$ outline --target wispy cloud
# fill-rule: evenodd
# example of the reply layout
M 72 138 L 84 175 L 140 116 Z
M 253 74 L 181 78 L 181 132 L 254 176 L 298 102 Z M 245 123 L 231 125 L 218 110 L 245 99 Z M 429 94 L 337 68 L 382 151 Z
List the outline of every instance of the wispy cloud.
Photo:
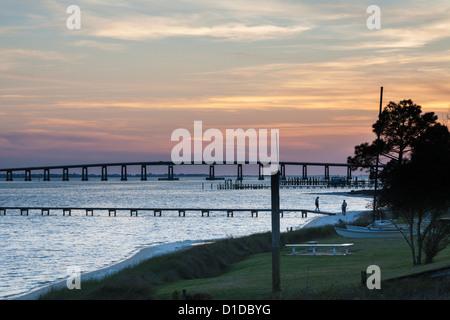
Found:
M 145 16 L 135 17 L 136 16 L 126 19 L 105 21 L 96 25 L 90 34 L 97 37 L 104 37 L 125 40 L 135 40 L 160 39 L 170 37 L 208 37 L 239 41 L 254 41 L 272 39 L 277 39 L 296 35 L 310 28 L 300 25 L 286 26 L 280 26 L 271 24 L 257 25 L 248 25 L 241 23 L 231 23 L 212 25 L 212 26 L 201 24 L 196 17 L 185 17 L 181 18 L 165 17 L 151 17 Z

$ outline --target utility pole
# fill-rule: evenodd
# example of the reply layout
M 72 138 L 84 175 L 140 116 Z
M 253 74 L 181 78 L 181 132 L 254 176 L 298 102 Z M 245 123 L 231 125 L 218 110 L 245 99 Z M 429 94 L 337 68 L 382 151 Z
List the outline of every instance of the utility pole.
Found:
M 374 198 L 373 203 L 373 218 L 374 222 L 376 220 L 377 212 L 377 199 L 378 177 L 379 156 L 380 142 L 380 137 L 381 117 L 382 107 L 383 91 L 383 87 L 381 87 L 380 96 L 379 113 L 377 125 L 377 133 L 376 154 L 375 176 Z
M 280 268 L 280 207 L 279 186 L 280 174 L 278 170 L 277 172 L 271 175 L 271 200 L 272 210 L 271 214 L 272 226 L 272 299 L 280 299 L 281 291 Z

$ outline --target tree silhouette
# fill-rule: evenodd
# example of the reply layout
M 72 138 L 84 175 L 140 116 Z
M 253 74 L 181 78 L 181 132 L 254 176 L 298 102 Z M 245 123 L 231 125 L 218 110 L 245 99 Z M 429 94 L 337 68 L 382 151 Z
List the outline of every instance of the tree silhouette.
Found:
M 421 106 L 414 103 L 410 100 L 401 100 L 398 104 L 391 101 L 384 109 L 380 115 L 379 119 L 372 125 L 373 131 L 377 135 L 377 129 L 379 124 L 380 135 L 379 148 L 380 155 L 386 162 L 390 160 L 395 160 L 397 164 L 401 164 L 405 158 L 408 158 L 412 150 L 413 142 L 424 132 L 431 126 L 436 125 L 437 116 L 432 112 L 426 113 L 422 113 Z M 347 162 L 351 164 L 356 164 L 369 167 L 374 165 L 377 153 L 376 140 L 371 143 L 365 142 L 355 147 L 354 156 L 347 157 Z

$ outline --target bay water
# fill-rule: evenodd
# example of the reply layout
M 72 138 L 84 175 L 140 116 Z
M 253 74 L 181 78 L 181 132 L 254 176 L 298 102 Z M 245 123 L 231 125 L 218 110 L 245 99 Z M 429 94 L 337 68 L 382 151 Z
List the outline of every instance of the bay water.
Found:
M 28 216 L 20 214 L 19 210 L 8 210 L 6 215 L 0 215 L 0 299 L 10 299 L 39 288 L 67 278 L 67 267 L 76 266 L 84 273 L 107 267 L 129 258 L 143 248 L 185 241 L 205 241 L 230 237 L 237 237 L 271 230 L 270 212 L 260 212 L 258 217 L 251 217 L 251 212 L 235 212 L 233 217 L 227 217 L 226 212 L 211 212 L 209 217 L 202 217 L 200 211 L 187 211 L 184 217 L 179 217 L 177 212 L 163 212 L 160 218 L 151 212 L 140 211 L 138 216 L 130 216 L 130 211 L 117 211 L 116 216 L 109 216 L 107 211 L 94 211 L 94 216 L 86 216 L 85 210 L 73 210 L 70 217 L 59 211 L 51 211 L 49 216 L 42 216 L 40 210 L 30 211 Z M 142 182 L 138 177 L 129 177 L 127 182 L 114 177 L 108 181 L 92 178 L 87 182 L 74 178 L 69 181 L 62 181 L 56 178 L 51 181 L 18 181 L 0 181 L 0 207 L 33 207 L 152 208 L 156 207 L 171 208 L 249 209 L 254 208 L 271 209 L 270 188 L 242 190 L 218 190 L 217 185 L 224 181 L 207 181 L 202 177 L 186 177 L 176 181 L 159 181 L 154 177 Z M 336 189 L 301 187 L 280 189 L 280 208 L 315 209 L 314 200 L 319 195 L 321 211 L 340 213 L 340 206 L 344 198 L 348 204 L 347 211 L 365 211 L 369 199 L 364 197 L 349 197 L 346 193 L 349 189 Z M 301 213 L 286 212 L 280 220 L 281 232 L 291 228 L 299 228 L 322 215 L 308 214 L 308 218 L 302 218 Z M 270 185 L 270 179 L 262 181 L 249 177 L 242 183 Z

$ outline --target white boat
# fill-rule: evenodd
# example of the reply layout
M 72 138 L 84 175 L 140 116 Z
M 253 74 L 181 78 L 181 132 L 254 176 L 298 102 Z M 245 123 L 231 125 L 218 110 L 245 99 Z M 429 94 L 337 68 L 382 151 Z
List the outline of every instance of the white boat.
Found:
M 361 227 L 351 226 L 351 228 L 343 228 L 335 227 L 336 232 L 340 235 L 345 237 L 354 238 L 380 238 L 399 237 L 403 237 L 403 234 L 401 230 L 377 228 Z M 402 231 L 405 232 L 405 230 Z

